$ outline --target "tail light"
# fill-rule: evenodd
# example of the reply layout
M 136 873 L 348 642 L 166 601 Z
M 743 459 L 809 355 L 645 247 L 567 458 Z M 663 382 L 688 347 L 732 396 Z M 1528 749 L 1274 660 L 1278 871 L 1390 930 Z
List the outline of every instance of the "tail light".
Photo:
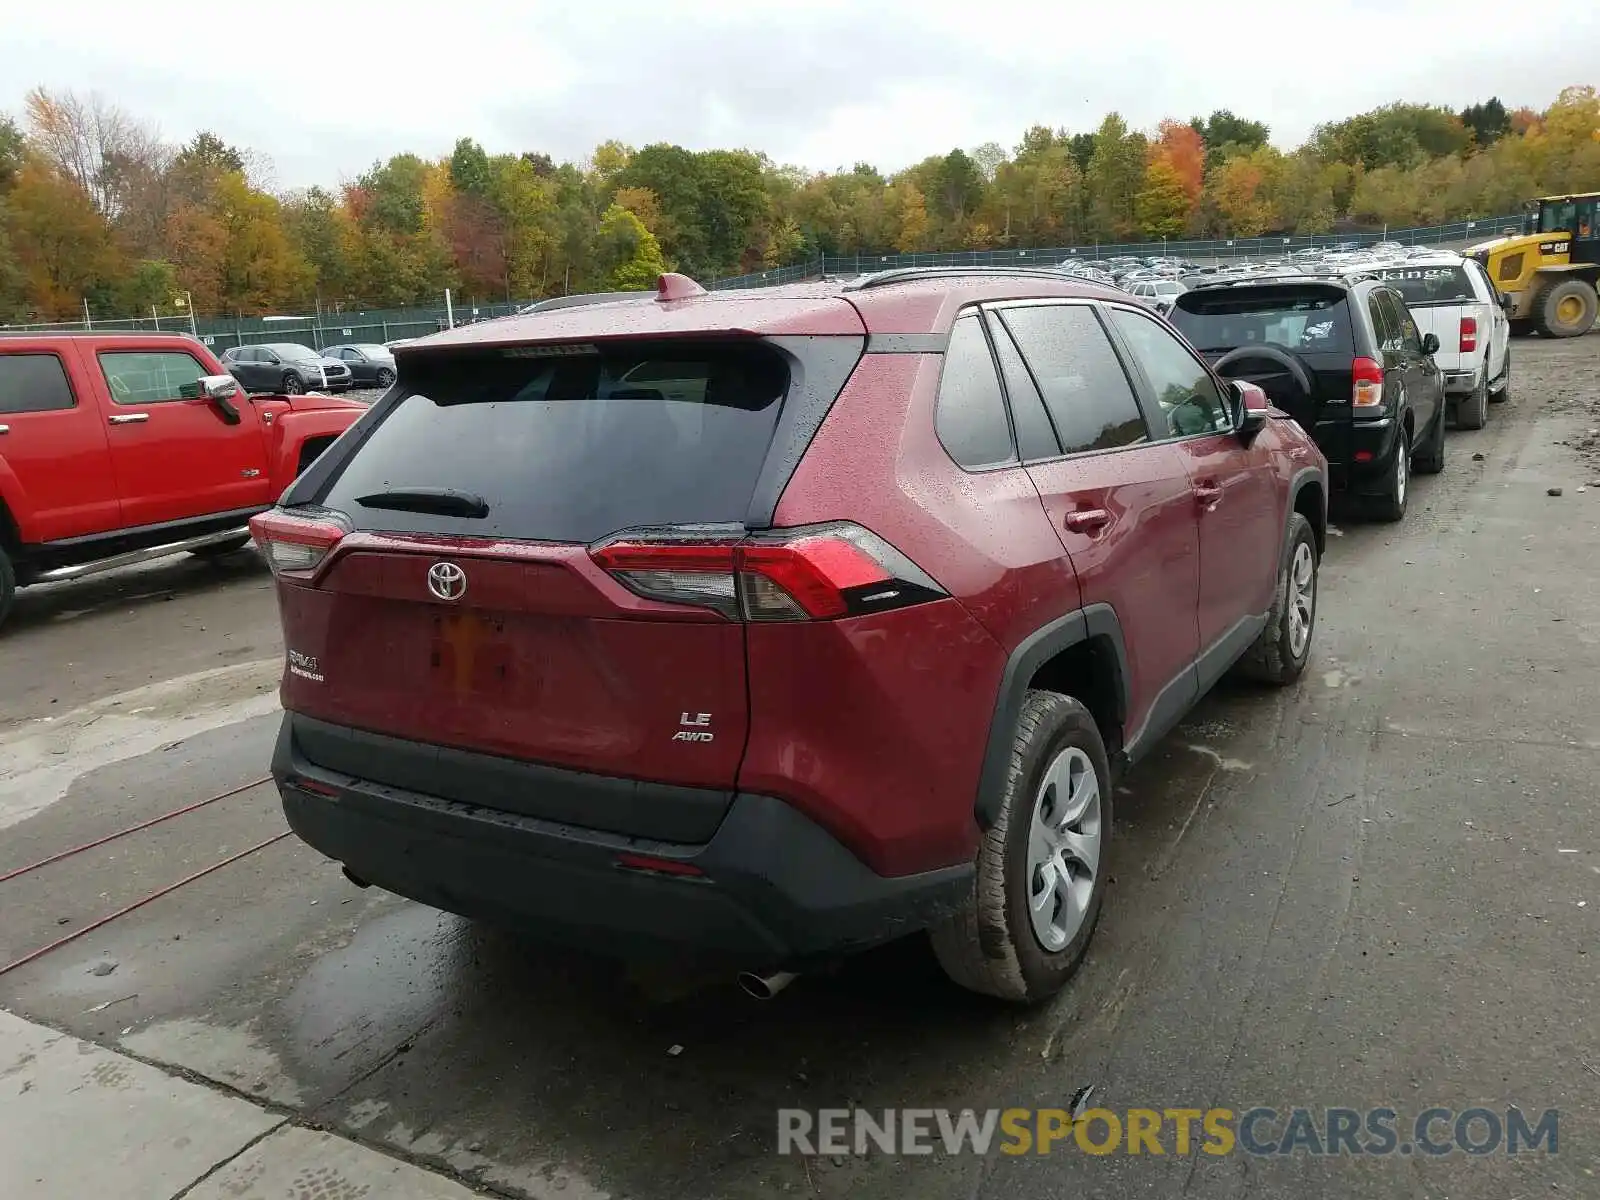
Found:
M 274 510 L 255 516 L 249 523 L 252 536 L 274 574 L 279 576 L 306 577 L 313 573 L 348 531 L 332 519 L 304 517 Z
M 711 609 L 732 620 L 755 622 L 825 620 L 907 606 L 947 595 L 934 580 L 887 542 L 865 529 L 845 521 L 741 537 L 697 535 L 693 529 L 649 529 L 624 532 L 591 548 L 592 559 L 632 592 L 649 599 Z
M 1477 322 L 1475 318 L 1463 316 L 1460 320 L 1459 350 L 1463 353 L 1476 351 L 1477 346 Z
M 1370 358 L 1356 357 L 1352 365 L 1352 406 L 1357 409 L 1379 407 L 1383 404 L 1384 371 L 1381 364 Z

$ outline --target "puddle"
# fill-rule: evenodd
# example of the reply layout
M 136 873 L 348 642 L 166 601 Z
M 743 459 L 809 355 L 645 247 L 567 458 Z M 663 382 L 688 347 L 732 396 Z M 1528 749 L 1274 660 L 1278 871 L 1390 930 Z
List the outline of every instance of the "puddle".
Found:
M 55 717 L 36 720 L 0 735 L 0 824 L 0 831 L 31 817 L 61 800 L 82 775 L 224 726 L 277 711 L 281 660 L 274 658 L 226 666 L 171 679 L 112 696 Z

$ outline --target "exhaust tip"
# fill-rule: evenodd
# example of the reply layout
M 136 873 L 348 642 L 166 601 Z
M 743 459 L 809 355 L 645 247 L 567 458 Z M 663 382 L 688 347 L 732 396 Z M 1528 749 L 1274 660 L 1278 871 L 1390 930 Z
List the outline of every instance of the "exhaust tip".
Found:
M 347 880 L 355 886 L 361 889 L 368 889 L 371 885 L 368 881 L 353 873 L 348 866 L 341 866 L 342 873 Z
M 797 978 L 797 973 L 780 971 L 765 975 L 749 972 L 741 972 L 737 978 L 740 988 L 748 995 L 757 1000 L 771 1000 Z

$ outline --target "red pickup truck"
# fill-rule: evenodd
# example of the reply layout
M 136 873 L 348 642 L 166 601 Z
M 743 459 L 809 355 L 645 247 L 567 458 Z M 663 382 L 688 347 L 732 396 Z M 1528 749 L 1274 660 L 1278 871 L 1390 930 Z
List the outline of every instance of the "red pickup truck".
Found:
M 269 508 L 294 478 L 367 409 L 360 402 L 319 395 L 247 396 L 206 347 L 184 334 L 98 333 L 0 334 L 0 621 L 4 620 L 21 585 L 70 579 L 170 554 L 221 555 L 248 543 L 248 517 Z

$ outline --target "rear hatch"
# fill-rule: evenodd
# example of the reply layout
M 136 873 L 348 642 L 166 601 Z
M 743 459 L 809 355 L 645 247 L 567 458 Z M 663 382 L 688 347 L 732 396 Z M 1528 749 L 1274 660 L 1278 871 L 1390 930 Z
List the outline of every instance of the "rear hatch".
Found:
M 310 561 L 325 546 L 326 560 L 279 571 L 289 670 L 284 683 L 285 708 L 322 721 L 423 744 L 599 775 L 731 793 L 749 723 L 743 626 L 727 612 L 714 577 L 679 580 L 670 569 L 609 570 L 598 547 L 691 533 L 699 545 L 743 537 L 758 496 L 773 489 L 773 464 L 795 456 L 784 412 L 835 396 L 860 350 L 859 338 L 813 339 L 851 348 L 831 369 L 805 370 L 793 351 L 807 340 L 727 336 L 455 349 L 406 359 L 403 396 L 386 409 L 357 450 L 308 496 L 263 520 L 256 536 L 293 539 L 302 525 Z M 588 819 L 503 790 L 507 808 L 625 831 L 691 841 L 709 831 L 664 829 L 652 821 Z M 415 786 L 415 774 L 370 753 L 345 763 L 325 748 L 321 765 L 400 786 Z M 669 604 L 679 586 L 702 594 Z
M 1291 355 L 1304 364 L 1313 386 L 1308 396 L 1283 366 L 1265 357 L 1245 360 L 1227 373 L 1260 384 L 1274 404 L 1294 418 L 1320 441 L 1341 439 L 1352 393 L 1352 364 L 1355 354 L 1347 292 L 1343 286 L 1312 281 L 1199 288 L 1178 296 L 1168 319 L 1209 362 L 1215 363 L 1233 350 L 1261 345 Z M 1323 447 L 1331 459 L 1343 445 Z
M 1440 342 L 1440 348 L 1434 355 L 1435 362 L 1444 371 L 1470 370 L 1476 360 L 1472 350 L 1490 333 L 1486 324 L 1480 322 L 1477 299 L 1466 271 L 1462 266 L 1453 264 L 1390 266 L 1374 272 L 1388 285 L 1400 293 L 1421 334 L 1434 333 Z M 1470 319 L 1469 336 L 1463 337 L 1462 319 Z M 1463 354 L 1463 344 L 1470 348 Z

